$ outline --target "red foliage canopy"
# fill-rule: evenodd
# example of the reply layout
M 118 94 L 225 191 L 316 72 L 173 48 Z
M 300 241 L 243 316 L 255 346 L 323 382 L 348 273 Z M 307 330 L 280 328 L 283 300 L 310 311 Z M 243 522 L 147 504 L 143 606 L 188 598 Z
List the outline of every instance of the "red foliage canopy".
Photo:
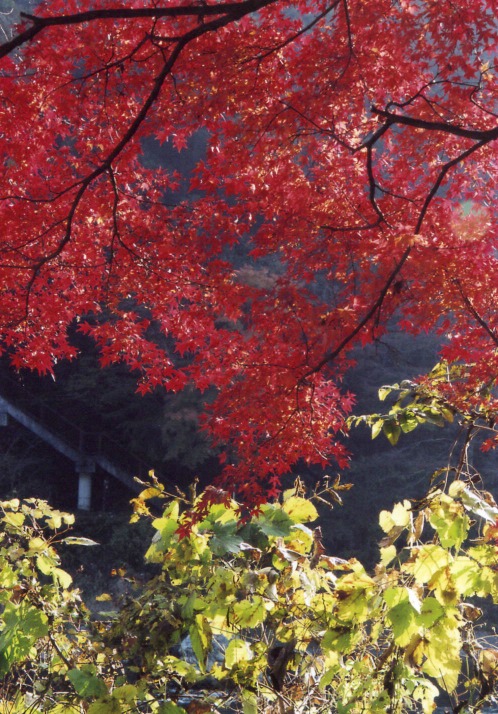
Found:
M 493 379 L 498 371 L 498 285 L 496 269 L 498 96 L 494 63 L 498 35 L 493 0 L 240 0 L 235 2 L 134 0 L 120 4 L 113 0 L 54 0 L 43 2 L 1 48 L 0 335 L 15 364 L 47 371 L 57 359 L 75 356 L 66 331 L 76 321 L 100 343 L 103 364 L 121 360 L 140 372 L 140 391 L 159 385 L 178 391 L 189 381 L 202 390 L 214 384 L 218 395 L 206 418 L 206 427 L 226 448 L 226 478 L 236 480 L 247 497 L 256 501 L 272 494 L 281 476 L 299 459 L 323 463 L 333 455 L 341 465 L 346 456 L 337 439 L 353 400 L 339 388 L 353 346 L 378 338 L 394 315 L 407 331 L 440 329 L 449 335 L 446 357 L 473 363 L 472 379 Z M 208 147 L 191 176 L 188 196 L 180 201 L 179 175 L 144 161 L 144 140 L 152 137 L 182 152 L 199 130 Z

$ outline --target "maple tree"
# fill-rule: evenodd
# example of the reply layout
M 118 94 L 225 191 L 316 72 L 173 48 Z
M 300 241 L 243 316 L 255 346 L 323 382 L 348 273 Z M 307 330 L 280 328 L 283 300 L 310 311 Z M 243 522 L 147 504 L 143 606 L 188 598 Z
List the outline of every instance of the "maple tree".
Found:
M 224 479 L 238 483 L 241 497 L 257 502 L 276 494 L 280 479 L 299 459 L 324 464 L 333 456 L 342 467 L 348 458 L 339 437 L 355 399 L 340 386 L 354 346 L 378 339 L 395 318 L 407 332 L 436 330 L 446 335 L 443 357 L 470 365 L 460 378 L 439 386 L 455 404 L 482 401 L 482 384 L 491 385 L 497 370 L 496 192 L 497 88 L 493 58 L 498 34 L 491 0 L 377 0 L 240 0 L 236 2 L 98 2 L 46 0 L 0 48 L 1 75 L 0 276 L 0 335 L 15 365 L 50 371 L 55 361 L 76 356 L 67 331 L 75 323 L 99 343 L 103 364 L 121 361 L 140 373 L 139 389 L 217 388 L 217 398 L 206 412 L 204 427 L 225 450 Z M 166 168 L 148 168 L 142 157 L 146 138 L 170 143 L 181 155 L 199 130 L 206 138 L 206 152 L 189 178 L 189 195 L 180 201 L 181 175 Z M 488 420 L 494 425 L 494 397 L 486 392 Z M 234 260 L 235 249 L 245 257 L 242 265 Z M 169 339 L 158 342 L 158 330 Z

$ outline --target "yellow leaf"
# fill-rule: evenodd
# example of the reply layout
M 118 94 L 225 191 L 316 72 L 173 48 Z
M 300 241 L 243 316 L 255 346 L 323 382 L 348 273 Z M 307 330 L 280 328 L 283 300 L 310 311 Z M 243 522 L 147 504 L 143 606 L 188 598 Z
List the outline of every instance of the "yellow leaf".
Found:
M 411 513 L 411 505 L 409 501 L 406 500 L 402 503 L 404 504 L 398 503 L 394 506 L 392 513 L 392 518 L 395 525 L 401 527 L 406 527 L 410 523 Z
M 415 561 L 406 563 L 403 569 L 407 572 L 412 573 L 417 584 L 424 584 L 430 581 L 433 576 L 441 569 L 449 565 L 451 558 L 450 554 L 440 546 L 433 544 L 428 544 L 417 548 L 412 549 L 416 552 L 416 557 Z
M 388 547 L 380 549 L 381 561 L 383 565 L 387 565 L 395 558 L 397 554 L 397 548 L 393 545 L 389 545 Z
M 226 649 L 225 656 L 225 664 L 228 669 L 231 669 L 239 665 L 252 659 L 253 655 L 249 643 L 242 639 L 234 638 L 229 643 Z
M 394 526 L 394 522 L 392 516 L 390 512 L 386 510 L 382 510 L 380 514 L 379 519 L 379 524 L 382 530 L 387 534 L 391 531 Z
M 318 517 L 318 513 L 316 508 L 309 500 L 296 496 L 292 496 L 283 502 L 282 510 L 287 513 L 294 523 L 303 523 L 316 520 Z
M 456 688 L 461 668 L 460 652 L 462 643 L 458 628 L 448 626 L 448 621 L 445 619 L 440 621 L 426 633 L 427 641 L 424 647 L 424 654 L 426 658 L 421 667 L 422 671 L 440 681 L 449 694 Z

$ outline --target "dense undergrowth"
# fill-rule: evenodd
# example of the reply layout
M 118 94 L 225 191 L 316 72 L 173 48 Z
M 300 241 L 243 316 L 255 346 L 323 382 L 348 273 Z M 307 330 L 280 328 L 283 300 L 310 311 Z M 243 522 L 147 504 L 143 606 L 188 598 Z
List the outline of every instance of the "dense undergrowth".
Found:
M 498 654 L 481 623 L 483 610 L 498 602 L 498 507 L 465 458 L 472 433 L 484 429 L 484 412 L 460 414 L 438 393 L 436 372 L 433 385 L 383 388 L 381 398 L 396 397 L 385 413 L 364 417 L 374 435 L 383 432 L 392 443 L 420 424 L 459 420 L 466 435 L 456 463 L 435 473 L 424 498 L 400 501 L 378 516 L 382 533 L 376 566 L 368 570 L 355 558 L 344 559 L 325 552 L 316 504 L 340 502 L 341 479 L 327 480 L 309 493 L 299 479 L 276 500 L 249 514 L 228 492 L 211 487 L 199 496 L 169 493 L 153 475 L 133 503 L 132 527 L 137 529 L 137 540 L 127 539 L 129 556 L 137 561 L 134 578 L 118 561 L 113 572 L 121 586 L 102 592 L 88 603 L 61 562 L 60 553 L 87 547 L 86 571 L 100 560 L 97 542 L 70 531 L 75 517 L 50 507 L 46 501 L 13 499 L 1 503 L 0 580 L 0 712 L 119 714 L 129 712 L 184 714 L 239 712 L 245 714 L 394 713 L 433 711 L 443 696 L 453 712 L 480 712 L 484 704 L 493 700 L 498 670 Z M 116 550 L 108 540 L 106 558 L 120 553 L 127 530 L 115 534 Z M 150 539 L 141 570 L 136 555 L 137 542 Z

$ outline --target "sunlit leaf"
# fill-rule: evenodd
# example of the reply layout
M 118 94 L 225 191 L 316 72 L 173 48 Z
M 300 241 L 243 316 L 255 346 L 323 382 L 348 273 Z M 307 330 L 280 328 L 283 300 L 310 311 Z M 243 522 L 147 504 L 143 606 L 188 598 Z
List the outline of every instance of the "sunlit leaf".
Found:
M 415 558 L 414 562 L 408 563 L 404 566 L 407 572 L 413 573 L 415 580 L 419 584 L 426 584 L 440 569 L 448 566 L 451 560 L 449 553 L 443 547 L 433 544 L 428 544 L 414 549 Z
M 225 653 L 225 664 L 228 669 L 238 666 L 241 663 L 251 660 L 253 656 L 249 643 L 245 640 L 234 638 L 228 643 Z
M 296 496 L 292 496 L 284 502 L 282 507 L 284 512 L 288 514 L 288 515 L 294 523 L 305 523 L 316 520 L 318 517 L 318 512 L 313 504 L 307 499 Z
M 61 540 L 68 545 L 76 545 L 89 547 L 92 546 L 96 546 L 100 544 L 90 538 L 82 537 L 68 536 Z
M 233 611 L 236 624 L 241 628 L 250 627 L 252 628 L 257 626 L 263 622 L 266 616 L 266 608 L 263 600 L 260 596 L 256 596 L 250 600 L 245 600 L 237 602 L 233 605 Z

